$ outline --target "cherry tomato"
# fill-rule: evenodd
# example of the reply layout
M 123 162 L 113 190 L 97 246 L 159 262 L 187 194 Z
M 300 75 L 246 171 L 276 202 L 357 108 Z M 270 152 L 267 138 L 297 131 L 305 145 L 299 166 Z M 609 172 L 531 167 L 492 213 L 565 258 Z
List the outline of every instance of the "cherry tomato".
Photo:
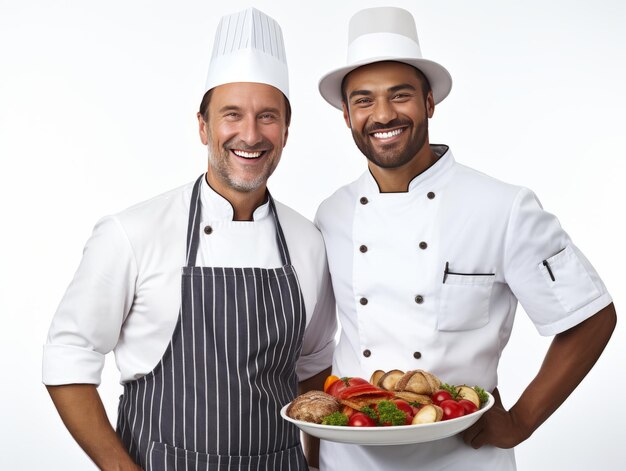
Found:
M 339 377 L 338 377 L 334 375 L 331 375 L 327 377 L 324 383 L 323 391 L 328 394 L 328 390 L 330 386 L 334 383 L 339 380 Z
M 350 417 L 348 423 L 349 426 L 360 427 L 373 427 L 377 425 L 374 420 L 365 414 L 361 412 L 354 412 Z
M 457 418 L 465 415 L 465 410 L 463 406 L 458 402 L 454 400 L 443 400 L 439 405 L 443 410 L 443 416 L 442 420 L 447 420 Z
M 465 399 L 461 399 L 457 402 L 463 406 L 466 415 L 474 412 L 478 410 L 478 408 L 475 404 L 475 403 L 469 400 Z
M 406 425 L 411 424 L 413 419 L 414 413 L 412 406 L 405 401 L 401 399 L 394 399 L 393 401 L 396 405 L 398 409 L 404 412 L 406 416 Z
M 450 400 L 452 399 L 452 395 L 447 391 L 443 390 L 439 390 L 434 393 L 431 397 L 433 401 L 434 404 L 439 405 L 445 400 Z

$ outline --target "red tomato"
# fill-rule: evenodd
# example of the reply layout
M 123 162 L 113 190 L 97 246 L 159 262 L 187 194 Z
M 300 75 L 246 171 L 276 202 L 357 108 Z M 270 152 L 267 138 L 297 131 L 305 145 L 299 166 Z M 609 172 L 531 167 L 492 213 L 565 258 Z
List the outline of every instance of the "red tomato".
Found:
M 349 426 L 360 427 L 373 427 L 377 425 L 374 420 L 365 414 L 361 412 L 354 412 L 350 417 L 348 423 Z
M 401 399 L 394 399 L 393 401 L 396 405 L 398 409 L 404 412 L 406 416 L 406 423 L 407 425 L 411 424 L 413 419 L 414 413 L 412 406 L 405 401 Z
M 442 420 L 447 420 L 457 418 L 465 415 L 465 410 L 463 406 L 458 402 L 454 400 L 443 400 L 439 405 L 443 410 L 443 416 Z
M 452 399 L 452 395 L 447 391 L 443 390 L 439 390 L 434 393 L 431 397 L 433 401 L 434 404 L 439 405 L 445 400 L 450 400 Z
M 369 384 L 369 382 L 361 378 L 354 377 L 352 378 L 341 378 L 329 385 L 328 389 L 326 393 L 335 397 L 340 397 L 337 395 L 348 387 L 353 386 L 364 384 Z
M 472 401 L 465 399 L 461 399 L 457 402 L 463 406 L 466 415 L 474 412 L 478 410 L 478 408 Z

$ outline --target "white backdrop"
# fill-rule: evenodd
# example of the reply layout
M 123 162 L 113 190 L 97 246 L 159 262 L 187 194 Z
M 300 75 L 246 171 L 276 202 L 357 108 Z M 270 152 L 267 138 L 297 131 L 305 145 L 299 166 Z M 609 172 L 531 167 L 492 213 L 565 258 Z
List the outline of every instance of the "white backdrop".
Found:
M 364 171 L 365 164 L 339 114 L 317 94 L 317 80 L 325 71 L 345 63 L 348 18 L 359 8 L 390 4 L 375 0 L 296 2 L 273 0 L 213 2 L 195 0 L 172 1 L 0 0 L 0 184 L 3 227 L 0 233 L 0 366 L 3 378 L 0 394 L 0 470 L 65 470 L 94 469 L 66 431 L 40 381 L 41 350 L 52 315 L 80 259 L 82 248 L 98 218 L 192 180 L 204 170 L 207 158 L 197 136 L 195 114 L 200 98 L 218 17 L 253 5 L 276 18 L 283 28 L 291 74 L 293 117 L 289 142 L 270 185 L 275 196 L 312 219 L 320 200 Z M 532 188 L 595 265 L 613 295 L 619 312 L 624 303 L 624 252 L 625 150 L 626 4 L 620 0 L 490 1 L 393 1 L 415 14 L 423 55 L 443 63 L 453 75 L 454 87 L 431 121 L 431 142 L 450 144 L 457 160 L 501 179 Z M 626 329 L 621 321 L 602 359 L 565 404 L 517 451 L 519 470 L 626 469 L 623 392 L 625 388 Z M 506 405 L 510 407 L 537 370 L 550 339 L 540 338 L 520 308 L 513 335 L 500 364 L 500 389 Z M 109 357 L 100 390 L 113 421 L 120 389 L 114 358 Z

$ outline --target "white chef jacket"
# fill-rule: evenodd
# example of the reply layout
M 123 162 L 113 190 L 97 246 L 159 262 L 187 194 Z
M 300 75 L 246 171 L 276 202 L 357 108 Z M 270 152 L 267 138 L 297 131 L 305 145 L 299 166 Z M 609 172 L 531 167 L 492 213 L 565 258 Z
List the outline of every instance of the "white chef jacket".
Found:
M 339 376 L 358 376 L 368 379 L 374 370 L 429 370 L 448 383 L 478 385 L 490 391 L 496 387 L 499 357 L 510 336 L 518 299 L 541 335 L 554 335 L 573 327 L 612 302 L 598 274 L 560 226 L 555 216 L 543 210 L 535 195 L 527 189 L 501 182 L 455 162 L 447 146 L 432 146 L 439 158 L 436 163 L 411 181 L 407 192 L 382 193 L 368 170 L 358 180 L 341 188 L 320 205 L 315 221 L 324 236 L 342 331 L 333 360 L 333 373 Z M 475 450 L 465 445 L 459 435 L 427 444 L 386 447 L 345 445 L 322 441 L 321 470 L 365 469 L 370 470 L 515 470 L 513 451 L 487 447 Z
M 51 324 L 43 356 L 43 382 L 48 385 L 80 383 L 99 384 L 106 353 L 114 351 L 122 382 L 134 380 L 151 372 L 163 355 L 170 340 L 178 317 L 181 298 L 181 269 L 185 264 L 185 255 L 188 215 L 193 182 L 99 221 L 86 245 L 80 265 L 60 304 Z M 275 201 L 278 215 L 301 287 L 306 311 L 306 327 L 301 356 L 296 366 L 300 382 L 330 366 L 335 342 L 336 320 L 335 302 L 329 276 L 322 236 L 312 223 L 285 205 Z M 196 265 L 207 266 L 275 268 L 281 266 L 274 221 L 267 202 L 254 210 L 253 221 L 233 221 L 233 209 L 229 202 L 212 190 L 204 178 L 201 190 L 202 218 L 199 250 Z M 210 226 L 213 231 L 204 231 L 205 226 Z

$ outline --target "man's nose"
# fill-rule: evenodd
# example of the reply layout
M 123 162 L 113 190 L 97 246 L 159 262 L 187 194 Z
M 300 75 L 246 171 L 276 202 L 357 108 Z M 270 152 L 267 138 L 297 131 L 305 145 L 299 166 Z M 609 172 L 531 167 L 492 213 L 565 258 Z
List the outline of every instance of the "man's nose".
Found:
M 260 129 L 259 124 L 256 119 L 251 117 L 244 120 L 240 132 L 240 137 L 243 142 L 249 146 L 254 146 L 260 143 L 263 139 Z
M 379 100 L 375 103 L 373 112 L 372 117 L 374 121 L 380 123 L 385 124 L 397 118 L 397 113 L 392 104 L 385 100 Z

